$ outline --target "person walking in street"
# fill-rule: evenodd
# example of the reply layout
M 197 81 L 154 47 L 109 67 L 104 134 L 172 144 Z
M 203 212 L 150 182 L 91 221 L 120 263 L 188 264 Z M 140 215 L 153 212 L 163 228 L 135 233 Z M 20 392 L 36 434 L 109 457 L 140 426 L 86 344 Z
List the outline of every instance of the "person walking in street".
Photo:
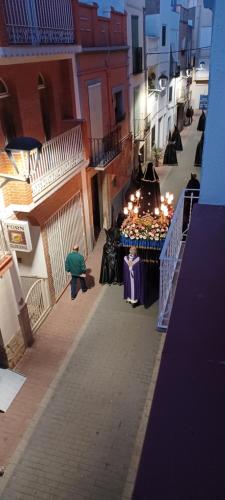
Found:
M 74 244 L 73 251 L 68 254 L 66 258 L 65 265 L 65 270 L 69 273 L 71 274 L 71 298 L 73 301 L 76 297 L 77 293 L 77 281 L 79 278 L 82 291 L 82 292 L 86 292 L 87 290 L 86 279 L 85 281 L 86 275 L 86 267 L 85 263 L 84 258 L 79 252 L 79 246 Z

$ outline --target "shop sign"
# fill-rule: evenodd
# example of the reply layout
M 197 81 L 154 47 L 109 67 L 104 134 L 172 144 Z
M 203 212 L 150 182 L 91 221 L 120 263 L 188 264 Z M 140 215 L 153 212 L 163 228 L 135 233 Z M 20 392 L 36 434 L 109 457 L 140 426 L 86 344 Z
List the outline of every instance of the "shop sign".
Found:
M 32 245 L 30 233 L 29 225 L 28 221 L 10 220 L 5 220 L 4 224 L 6 231 L 10 248 L 17 251 L 28 252 L 32 251 Z

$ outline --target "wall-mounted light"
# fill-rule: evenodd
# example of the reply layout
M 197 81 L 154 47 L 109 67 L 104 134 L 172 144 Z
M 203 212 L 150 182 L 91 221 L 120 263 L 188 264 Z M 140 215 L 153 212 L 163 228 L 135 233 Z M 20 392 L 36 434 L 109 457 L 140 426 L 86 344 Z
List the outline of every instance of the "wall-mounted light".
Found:
M 5 152 L 6 152 L 16 171 L 17 175 L 0 174 L 0 177 L 4 177 L 6 182 L 11 180 L 24 181 L 30 183 L 31 168 L 33 172 L 36 170 L 39 159 L 42 146 L 40 142 L 36 139 L 31 137 L 16 137 L 9 142 L 5 148 Z
M 205 62 L 204 61 L 200 61 L 199 65 L 199 69 L 202 70 L 206 69 L 205 68 Z
M 166 89 L 168 84 L 168 79 L 167 75 L 166 75 L 162 73 L 159 77 L 158 79 L 159 85 L 159 86 L 162 91 Z

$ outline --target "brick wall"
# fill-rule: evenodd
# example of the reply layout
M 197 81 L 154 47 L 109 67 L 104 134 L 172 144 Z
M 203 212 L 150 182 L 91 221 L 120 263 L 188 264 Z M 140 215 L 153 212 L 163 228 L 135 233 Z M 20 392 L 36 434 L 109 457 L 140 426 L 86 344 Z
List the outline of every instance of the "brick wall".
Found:
M 93 47 L 127 45 L 126 14 L 116 12 L 112 7 L 110 18 L 98 16 L 98 8 L 97 4 L 91 5 L 83 3 L 78 4 L 74 2 L 74 13 L 78 12 L 80 40 L 83 47 Z

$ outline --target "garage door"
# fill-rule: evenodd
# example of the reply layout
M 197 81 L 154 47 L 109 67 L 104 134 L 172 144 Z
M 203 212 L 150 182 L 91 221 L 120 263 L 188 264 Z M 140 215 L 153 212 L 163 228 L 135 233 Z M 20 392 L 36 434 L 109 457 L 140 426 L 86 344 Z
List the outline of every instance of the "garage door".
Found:
M 65 260 L 67 255 L 72 249 L 74 244 L 79 243 L 79 250 L 82 255 L 86 256 L 86 248 L 82 201 L 80 193 L 77 194 L 70 200 L 58 211 L 49 219 L 46 225 L 48 244 L 49 253 L 52 271 L 52 276 L 55 292 L 56 300 L 60 296 L 70 280 L 70 278 L 65 271 Z

